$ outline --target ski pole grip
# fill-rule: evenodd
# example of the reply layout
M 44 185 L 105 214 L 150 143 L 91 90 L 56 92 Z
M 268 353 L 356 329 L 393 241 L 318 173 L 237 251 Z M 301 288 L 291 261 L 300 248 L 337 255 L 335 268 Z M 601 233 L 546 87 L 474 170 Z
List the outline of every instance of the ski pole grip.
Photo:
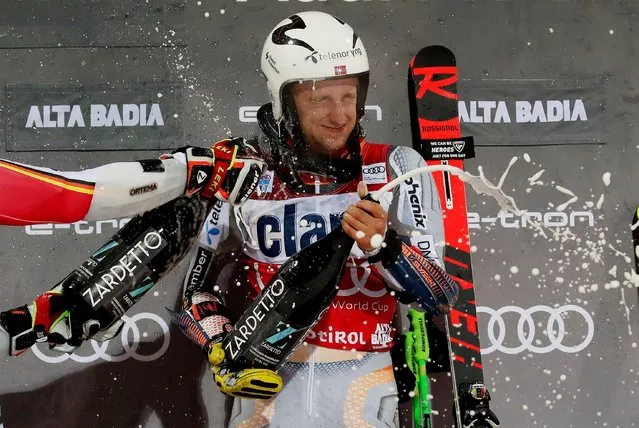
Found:
M 410 319 L 413 332 L 414 342 L 414 350 L 415 348 L 414 357 L 416 361 L 427 361 L 429 357 L 429 348 L 426 330 L 425 314 L 412 308 L 409 308 L 408 315 Z

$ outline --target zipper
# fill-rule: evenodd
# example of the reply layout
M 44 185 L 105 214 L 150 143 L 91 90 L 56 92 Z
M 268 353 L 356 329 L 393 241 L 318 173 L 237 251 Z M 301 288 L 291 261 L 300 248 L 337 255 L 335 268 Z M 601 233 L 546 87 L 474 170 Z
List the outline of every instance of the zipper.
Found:
M 309 344 L 308 346 L 311 346 L 310 352 L 310 356 L 308 364 L 308 373 L 306 397 L 306 410 L 307 416 L 311 417 L 313 409 L 313 393 L 314 375 L 315 355 L 316 345 Z

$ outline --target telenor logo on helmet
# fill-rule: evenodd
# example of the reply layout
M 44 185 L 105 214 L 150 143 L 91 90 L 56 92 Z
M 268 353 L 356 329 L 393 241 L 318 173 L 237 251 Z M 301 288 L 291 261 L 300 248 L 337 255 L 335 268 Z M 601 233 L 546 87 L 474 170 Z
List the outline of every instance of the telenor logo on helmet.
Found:
M 324 60 L 332 60 L 352 57 L 363 56 L 362 48 L 353 48 L 355 49 L 344 50 L 346 51 L 318 53 L 318 51 L 314 51 L 304 59 L 308 62 L 309 58 L 312 62 L 317 63 Z

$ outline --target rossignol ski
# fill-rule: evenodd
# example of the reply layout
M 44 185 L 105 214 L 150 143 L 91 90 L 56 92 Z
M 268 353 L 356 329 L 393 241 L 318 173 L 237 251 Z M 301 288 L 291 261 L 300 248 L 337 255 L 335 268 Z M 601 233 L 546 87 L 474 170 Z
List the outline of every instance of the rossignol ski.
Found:
M 433 173 L 440 195 L 444 219 L 445 239 L 444 259 L 445 269 L 460 286 L 460 295 L 457 303 L 447 317 L 446 326 L 449 342 L 455 413 L 455 427 L 491 427 L 499 425 L 499 421 L 489 407 L 490 394 L 484 384 L 480 344 L 477 321 L 475 295 L 472 272 L 465 189 L 464 183 L 458 177 L 445 172 Z M 428 165 L 446 164 L 463 169 L 463 160 L 474 157 L 474 149 L 472 137 L 461 138 L 457 90 L 457 69 L 455 55 L 445 46 L 428 46 L 420 50 L 412 59 L 409 67 L 408 86 L 413 146 L 424 158 Z

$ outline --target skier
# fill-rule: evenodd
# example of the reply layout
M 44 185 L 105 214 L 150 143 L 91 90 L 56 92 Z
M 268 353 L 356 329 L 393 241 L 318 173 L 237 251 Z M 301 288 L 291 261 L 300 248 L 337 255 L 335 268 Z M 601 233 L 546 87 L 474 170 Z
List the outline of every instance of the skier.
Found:
M 267 160 L 267 170 L 260 180 L 258 191 L 239 208 L 222 204 L 209 215 L 184 282 L 184 309 L 181 316 L 184 331 L 195 343 L 206 344 L 199 333 L 205 329 L 208 338 L 221 334 L 221 324 L 215 329 L 197 322 L 203 301 L 221 309 L 225 295 L 233 303 L 254 298 L 288 258 L 310 243 L 322 238 L 341 220 L 344 229 L 355 241 L 341 282 L 339 294 L 299 348 L 279 372 L 285 384 L 281 392 L 270 400 L 234 399 L 229 426 L 304 426 L 325 427 L 396 426 L 397 392 L 390 351 L 396 334 L 391 324 L 397 301 L 422 303 L 434 297 L 439 304 L 424 308 L 431 312 L 447 312 L 456 299 L 458 288 L 442 270 L 446 282 L 429 285 L 427 275 L 411 267 L 411 258 L 426 256 L 434 266 L 442 266 L 443 222 L 435 183 L 428 173 L 413 177 L 381 197 L 379 204 L 359 199 L 357 185 L 362 180 L 372 192 L 399 175 L 426 164 L 413 148 L 372 143 L 366 139 L 361 124 L 369 81 L 369 62 L 363 42 L 346 22 L 323 12 L 300 12 L 278 23 L 268 35 L 261 54 L 261 69 L 266 78 L 270 101 L 259 109 L 257 116 L 261 131 L 258 149 Z M 237 230 L 243 243 L 231 265 L 224 266 L 220 246 Z M 224 371 L 222 344 L 215 344 L 209 358 L 222 378 L 235 375 Z M 376 248 L 370 240 L 376 233 L 384 237 L 384 244 Z M 213 268 L 212 259 L 223 265 Z

